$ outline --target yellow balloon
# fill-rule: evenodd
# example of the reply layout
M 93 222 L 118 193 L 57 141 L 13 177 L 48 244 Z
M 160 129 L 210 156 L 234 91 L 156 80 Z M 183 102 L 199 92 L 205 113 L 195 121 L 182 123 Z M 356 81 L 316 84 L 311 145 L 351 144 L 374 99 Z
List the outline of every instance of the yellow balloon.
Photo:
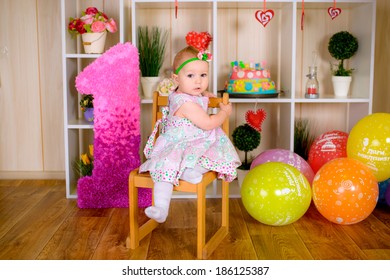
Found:
M 347 156 L 358 160 L 366 164 L 372 171 L 379 183 L 380 182 L 390 178 L 390 113 L 374 113 L 363 118 L 353 127 L 349 135 L 347 146 Z
M 305 176 L 296 168 L 286 163 L 280 162 L 268 162 L 259 165 L 250 170 L 244 179 L 241 190 L 241 196 L 244 207 L 253 218 L 262 223 L 274 226 L 281 226 L 290 224 L 301 218 L 305 213 L 309 207 L 312 199 L 311 187 Z

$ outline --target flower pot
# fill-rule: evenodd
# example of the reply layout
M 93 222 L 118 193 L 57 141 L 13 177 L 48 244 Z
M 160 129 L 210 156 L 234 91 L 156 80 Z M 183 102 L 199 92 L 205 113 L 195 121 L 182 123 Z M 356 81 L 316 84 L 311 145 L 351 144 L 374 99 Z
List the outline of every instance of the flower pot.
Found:
M 338 97 L 347 97 L 348 95 L 350 85 L 352 78 L 351 76 L 332 76 L 333 87 L 335 96 Z
M 84 112 L 84 117 L 86 121 L 92 124 L 94 123 L 94 108 L 86 108 Z
M 147 99 L 151 99 L 153 96 L 153 92 L 156 91 L 160 80 L 160 77 L 141 77 L 141 83 L 143 92 L 143 96 Z
M 88 54 L 100 54 L 104 52 L 105 44 L 107 34 L 107 30 L 103 32 L 99 33 L 86 33 L 82 34 L 82 39 L 85 53 Z

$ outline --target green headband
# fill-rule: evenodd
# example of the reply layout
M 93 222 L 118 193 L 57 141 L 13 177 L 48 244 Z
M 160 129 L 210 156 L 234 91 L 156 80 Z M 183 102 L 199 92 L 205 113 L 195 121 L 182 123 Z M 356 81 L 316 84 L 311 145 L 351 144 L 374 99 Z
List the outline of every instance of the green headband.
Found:
M 212 56 L 210 52 L 208 51 L 200 51 L 197 56 L 189 59 L 185 61 L 176 69 L 175 74 L 177 75 L 182 68 L 187 64 L 190 62 L 198 60 L 202 60 L 208 62 L 212 60 Z
M 193 58 L 189 59 L 185 61 L 176 69 L 175 74 L 177 75 L 179 72 L 184 66 L 190 62 L 195 61 L 200 59 L 196 57 Z

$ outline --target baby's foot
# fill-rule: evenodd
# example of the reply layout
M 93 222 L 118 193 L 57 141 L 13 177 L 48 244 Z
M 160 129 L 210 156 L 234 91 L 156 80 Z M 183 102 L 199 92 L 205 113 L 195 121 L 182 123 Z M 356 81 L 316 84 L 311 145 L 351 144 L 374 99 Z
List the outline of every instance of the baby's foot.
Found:
M 156 222 L 161 223 L 165 222 L 168 215 L 167 211 L 164 209 L 160 207 L 152 206 L 145 208 L 145 212 L 146 216 L 150 218 L 155 220 Z

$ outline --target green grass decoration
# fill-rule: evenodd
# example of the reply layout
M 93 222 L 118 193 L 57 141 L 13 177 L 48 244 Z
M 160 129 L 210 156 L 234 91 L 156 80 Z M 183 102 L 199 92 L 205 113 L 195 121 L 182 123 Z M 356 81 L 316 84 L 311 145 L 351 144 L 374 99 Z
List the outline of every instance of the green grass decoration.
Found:
M 139 56 L 140 70 L 143 77 L 155 77 L 159 76 L 159 72 L 162 66 L 164 60 L 166 47 L 166 43 L 168 38 L 168 32 L 163 30 L 162 28 L 154 27 L 149 28 L 148 26 L 140 26 L 138 29 L 138 44 Z
M 310 148 L 315 139 L 315 135 L 311 134 L 309 121 L 306 119 L 297 119 L 296 121 L 295 119 L 294 140 L 294 152 L 302 157 L 303 159 L 308 160 L 308 156 Z

